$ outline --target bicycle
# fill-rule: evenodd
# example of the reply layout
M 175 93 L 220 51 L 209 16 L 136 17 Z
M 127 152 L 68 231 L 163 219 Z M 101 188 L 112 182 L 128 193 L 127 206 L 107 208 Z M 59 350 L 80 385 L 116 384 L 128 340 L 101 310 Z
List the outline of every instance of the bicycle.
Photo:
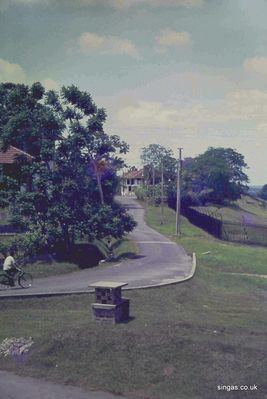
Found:
M 27 272 L 26 272 L 21 269 L 17 267 L 16 270 L 17 270 L 13 277 L 11 277 L 4 271 L 0 272 L 0 285 L 3 285 L 13 287 L 18 281 L 18 285 L 22 288 L 29 288 L 31 287 L 33 282 L 33 278 L 31 274 Z M 13 285 L 12 283 L 12 279 L 14 283 Z

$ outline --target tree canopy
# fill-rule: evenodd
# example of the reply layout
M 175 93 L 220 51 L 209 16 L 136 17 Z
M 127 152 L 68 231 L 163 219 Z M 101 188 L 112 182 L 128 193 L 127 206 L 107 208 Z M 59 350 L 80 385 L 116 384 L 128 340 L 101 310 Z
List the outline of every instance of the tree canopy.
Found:
M 145 177 L 147 181 L 152 181 L 154 175 L 154 180 L 156 183 L 159 181 L 161 173 L 161 168 L 163 168 L 164 174 L 164 180 L 167 181 L 175 179 L 177 166 L 177 162 L 173 155 L 173 151 L 170 149 L 158 144 L 151 144 L 147 146 L 142 148 L 141 159 L 144 166 L 145 173 Z
M 248 178 L 245 172 L 247 165 L 244 160 L 244 156 L 233 149 L 229 148 L 218 148 L 210 147 L 207 151 L 194 158 L 186 158 L 182 163 L 182 175 L 181 198 L 183 206 L 187 206 L 201 204 L 208 202 L 221 203 L 227 200 L 234 200 L 240 197 L 247 189 Z M 176 203 L 176 181 L 177 161 L 173 158 L 173 154 L 171 150 L 155 143 L 144 148 L 141 157 L 144 164 L 152 165 L 156 170 L 156 177 L 161 164 L 163 165 L 165 196 L 167 194 L 168 204 L 175 209 Z M 147 191 L 147 195 L 152 197 L 156 195 L 157 191 L 153 190 Z M 156 179 L 157 184 L 160 179 Z
M 185 182 L 187 191 L 194 197 L 194 194 L 201 199 L 202 202 L 208 201 L 220 203 L 226 199 L 233 200 L 239 198 L 241 194 L 245 192 L 247 188 L 248 178 L 244 171 L 247 167 L 243 155 L 230 148 L 218 148 L 210 147 L 209 149 L 189 162 L 185 167 Z
M 0 184 L 2 194 L 10 208 L 13 222 L 26 229 L 28 238 L 34 242 L 38 242 L 50 250 L 60 242 L 68 252 L 76 239 L 99 239 L 109 236 L 118 238 L 133 229 L 135 222 L 114 200 L 118 179 L 115 172 L 124 165 L 122 157 L 128 150 L 128 145 L 116 135 L 109 135 L 104 132 L 104 125 L 106 118 L 105 110 L 97 107 L 88 93 L 81 91 L 76 86 L 62 87 L 60 93 L 53 91 L 46 92 L 40 83 L 36 83 L 29 87 L 25 85 L 0 84 L 0 137 L 2 149 L 6 150 L 12 144 L 33 156 L 32 161 L 21 163 L 20 176 L 7 176 L 2 173 Z M 27 183 L 25 191 L 20 189 L 22 182 Z

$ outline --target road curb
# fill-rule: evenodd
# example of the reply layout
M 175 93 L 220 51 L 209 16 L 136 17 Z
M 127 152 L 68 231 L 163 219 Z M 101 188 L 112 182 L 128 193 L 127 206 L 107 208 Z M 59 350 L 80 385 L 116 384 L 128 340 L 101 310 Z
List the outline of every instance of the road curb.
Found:
M 33 297 L 41 298 L 56 297 L 70 295 L 77 295 L 88 294 L 94 293 L 94 290 L 80 290 L 82 291 L 60 292 L 34 293 L 26 294 L 28 293 L 14 295 L 10 294 L 4 295 L 0 295 L 0 299 L 18 299 L 35 298 Z M 165 283 L 161 283 L 150 285 L 146 285 L 134 287 L 125 287 L 122 291 L 127 291 L 141 289 L 157 288 L 185 282 L 189 280 L 194 276 L 196 269 L 197 261 L 195 252 L 192 255 L 192 267 L 189 275 L 185 277 L 179 278 L 171 282 Z
M 167 286 L 180 283 L 185 282 L 189 280 L 194 276 L 196 269 L 197 262 L 196 259 L 196 255 L 194 252 L 192 255 L 192 266 L 191 271 L 189 275 L 185 277 L 177 279 L 171 282 L 165 283 L 161 283 L 153 285 L 147 285 L 136 287 L 127 287 L 123 289 L 125 290 L 146 289 L 151 288 L 156 288 L 164 286 Z

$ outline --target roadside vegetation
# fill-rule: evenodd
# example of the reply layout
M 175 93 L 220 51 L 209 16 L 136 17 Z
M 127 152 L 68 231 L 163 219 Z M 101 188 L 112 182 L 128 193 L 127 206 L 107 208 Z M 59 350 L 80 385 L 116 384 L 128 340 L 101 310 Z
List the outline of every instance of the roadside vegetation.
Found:
M 239 198 L 249 190 L 247 185 L 249 180 L 246 174 L 247 165 L 243 155 L 230 148 L 215 147 L 209 147 L 205 152 L 194 158 L 185 158 L 183 161 L 179 159 L 179 168 L 181 176 L 181 203 L 183 208 L 194 206 L 206 205 L 208 203 L 223 205 L 227 204 Z M 151 203 L 156 205 L 160 203 L 162 194 L 170 207 L 176 209 L 176 203 L 177 169 L 178 162 L 175 158 L 172 150 L 158 144 L 151 144 L 142 149 L 141 158 L 143 163 L 144 171 L 145 186 L 139 187 L 136 191 L 137 198 Z
M 264 303 L 266 297 L 267 279 L 228 274 L 234 272 L 264 273 L 263 265 L 267 265 L 267 249 L 220 243 L 183 219 L 182 224 L 182 237 L 177 240 L 189 251 L 197 253 L 197 270 L 194 278 L 185 283 L 155 289 L 131 291 L 123 294 L 131 299 L 131 312 L 132 320 L 128 323 L 115 325 L 92 322 L 91 311 L 92 295 L 87 295 L 44 299 L 4 300 L 0 302 L 0 340 L 14 335 L 27 337 L 32 336 L 35 342 L 28 356 L 20 358 L 0 358 L 0 367 L 20 374 L 46 378 L 58 382 L 120 393 L 132 398 L 161 399 L 200 399 L 239 398 L 262 399 L 267 389 L 266 378 L 267 369 L 265 361 L 267 353 L 266 324 L 266 307 Z M 174 239 L 174 211 L 164 208 L 164 224 L 160 225 L 160 208 L 150 207 L 146 208 L 148 224 Z M 250 392 L 232 391 L 217 391 L 217 385 L 257 385 L 258 390 Z
M 105 261 L 105 264 L 111 264 L 111 262 L 115 262 L 123 259 L 134 258 L 138 253 L 138 248 L 135 242 L 126 238 L 111 241 L 109 246 L 103 241 L 96 241 L 93 243 L 81 243 L 76 245 L 72 252 L 72 256 L 69 257 L 69 261 L 60 260 L 49 255 L 37 256 L 23 266 L 24 270 L 32 274 L 33 278 L 40 278 L 59 275 L 78 271 L 82 269 L 95 267 L 98 266 L 100 261 Z M 0 255 L 0 270 L 4 260 L 4 257 Z

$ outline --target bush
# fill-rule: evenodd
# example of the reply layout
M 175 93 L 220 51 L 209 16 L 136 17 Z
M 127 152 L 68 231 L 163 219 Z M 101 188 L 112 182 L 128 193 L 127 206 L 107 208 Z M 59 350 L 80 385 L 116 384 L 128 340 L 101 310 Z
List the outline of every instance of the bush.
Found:
M 154 186 L 149 186 L 139 187 L 135 192 L 136 195 L 138 200 L 146 202 L 151 205 L 158 206 L 161 204 L 161 188 L 160 184 L 158 184 Z
M 28 232 L 18 235 L 11 239 L 3 241 L 0 241 L 0 252 L 5 258 L 8 252 L 13 252 L 16 258 L 23 264 L 27 263 L 33 256 L 45 253 L 46 244 L 43 241 L 42 237 L 37 231 L 32 233 Z

